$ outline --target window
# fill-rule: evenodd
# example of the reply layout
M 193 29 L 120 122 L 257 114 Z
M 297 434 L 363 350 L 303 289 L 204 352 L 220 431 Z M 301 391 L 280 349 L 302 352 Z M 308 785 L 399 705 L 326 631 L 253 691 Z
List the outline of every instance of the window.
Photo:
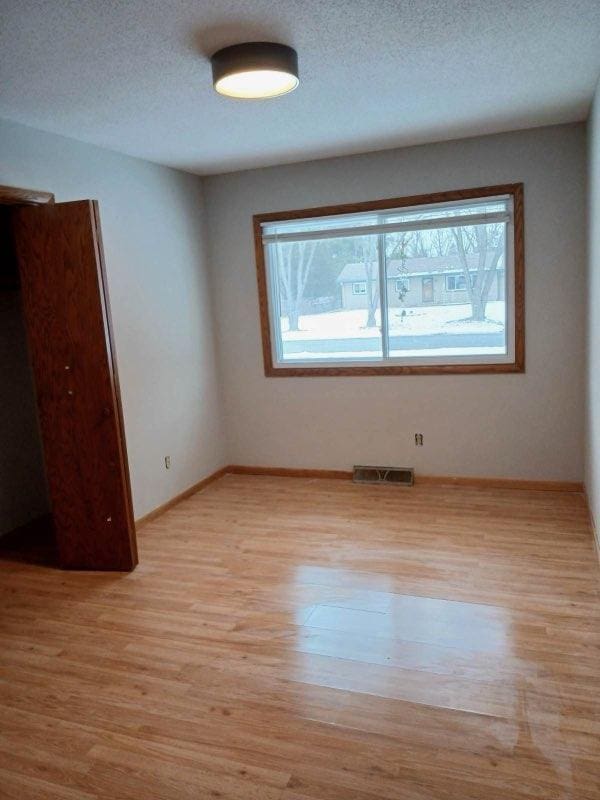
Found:
M 292 212 L 256 215 L 254 219 L 265 374 L 285 376 L 500 372 L 516 372 L 524 370 L 523 229 L 522 183 L 509 185 Z M 465 272 L 471 276 L 471 291 L 466 292 Z
M 464 274 L 459 275 L 446 275 L 446 290 L 451 292 L 452 291 L 466 291 L 467 286 Z

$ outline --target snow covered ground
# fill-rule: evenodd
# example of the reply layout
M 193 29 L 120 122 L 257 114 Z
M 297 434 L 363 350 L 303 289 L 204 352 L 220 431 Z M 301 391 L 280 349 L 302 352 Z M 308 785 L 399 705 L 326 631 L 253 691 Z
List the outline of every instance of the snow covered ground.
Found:
M 390 308 L 389 333 L 396 335 L 413 335 L 498 333 L 504 331 L 505 301 L 492 301 L 487 304 L 486 312 L 487 318 L 484 322 L 472 322 L 467 319 L 471 313 L 471 306 L 467 304 L 440 306 L 405 308 L 406 314 L 402 316 L 402 308 Z M 367 311 L 360 309 L 328 312 L 319 314 L 301 316 L 299 322 L 299 331 L 289 331 L 287 317 L 281 317 L 282 341 L 313 340 L 380 337 L 379 327 L 366 328 Z M 379 309 L 376 314 L 377 326 L 381 323 Z M 465 350 L 460 349 L 462 353 L 467 354 Z

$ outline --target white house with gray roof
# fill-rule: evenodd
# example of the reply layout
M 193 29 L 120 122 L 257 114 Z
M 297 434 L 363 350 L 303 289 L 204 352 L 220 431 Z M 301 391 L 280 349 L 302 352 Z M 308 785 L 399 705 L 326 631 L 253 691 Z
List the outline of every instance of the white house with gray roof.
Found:
M 469 301 L 464 272 L 458 255 L 420 257 L 387 261 L 387 283 L 388 305 L 408 307 L 467 303 Z M 337 279 L 341 289 L 342 309 L 367 309 L 368 278 L 364 263 L 348 263 L 343 269 Z M 503 300 L 505 296 L 505 272 L 503 260 L 501 257 L 491 284 L 488 300 Z M 476 277 L 479 260 L 479 254 L 467 254 L 467 261 L 472 281 Z M 374 262 L 371 266 L 371 291 L 375 292 L 378 282 L 378 265 Z M 486 268 L 493 263 L 494 252 L 487 253 Z

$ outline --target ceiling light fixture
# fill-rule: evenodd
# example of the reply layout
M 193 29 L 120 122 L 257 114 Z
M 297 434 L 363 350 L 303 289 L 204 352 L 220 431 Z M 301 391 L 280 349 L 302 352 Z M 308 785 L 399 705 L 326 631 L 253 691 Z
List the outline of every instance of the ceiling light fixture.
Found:
M 279 96 L 294 90 L 299 85 L 297 52 L 291 47 L 277 43 L 263 42 L 249 42 L 226 47 L 216 52 L 211 58 L 214 88 L 218 93 L 230 97 L 244 99 L 261 99 Z

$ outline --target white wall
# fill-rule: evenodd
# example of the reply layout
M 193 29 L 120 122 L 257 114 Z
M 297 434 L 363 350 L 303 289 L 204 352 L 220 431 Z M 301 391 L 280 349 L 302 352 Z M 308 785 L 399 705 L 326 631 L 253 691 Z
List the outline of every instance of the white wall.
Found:
M 581 480 L 583 476 L 584 405 L 585 209 L 585 130 L 583 125 L 562 126 L 217 176 L 205 180 L 18 125 L 0 122 L 0 183 L 55 191 L 58 201 L 89 197 L 98 198 L 100 206 L 136 516 L 141 516 L 226 463 L 333 468 L 346 468 L 360 462 L 414 465 L 421 473 Z M 515 181 L 525 182 L 527 371 L 524 375 L 456 376 L 411 376 L 372 378 L 265 378 L 263 372 L 251 221 L 253 213 Z M 589 315 L 595 334 L 590 353 L 590 436 L 593 444 L 588 457 L 588 484 L 600 515 L 600 393 L 592 382 L 600 364 L 600 318 Z M 595 107 L 595 143 L 591 146 L 595 183 L 591 193 L 596 223 L 590 244 L 592 296 L 600 293 L 598 100 Z M 43 500 L 43 483 L 38 476 L 31 507 Z M 423 431 L 426 445 L 416 450 L 412 434 Z M 204 250 L 210 231 L 210 277 Z M 164 470 L 163 455 L 172 455 L 172 470 Z
M 0 122 L 0 183 L 53 191 L 58 202 L 91 197 L 99 201 L 130 465 L 135 515 L 141 516 L 226 463 L 220 419 L 221 402 L 215 352 L 212 311 L 205 253 L 206 231 L 201 181 L 196 177 L 12 123 Z M 171 454 L 172 470 L 165 471 L 163 457 Z
M 585 219 L 585 126 L 568 125 L 223 175 L 205 179 L 212 271 L 217 315 L 230 461 L 247 464 L 346 469 L 355 463 L 414 465 L 422 473 L 566 480 L 583 479 Z M 349 378 L 265 378 L 262 361 L 251 218 L 254 213 L 390 197 L 517 181 L 525 183 L 526 299 L 526 374 L 510 375 L 363 377 Z M 415 449 L 413 433 L 423 432 L 426 446 Z
M 590 506 L 596 525 L 600 525 L 600 82 L 596 91 L 588 125 L 588 319 L 587 382 L 586 484 Z

